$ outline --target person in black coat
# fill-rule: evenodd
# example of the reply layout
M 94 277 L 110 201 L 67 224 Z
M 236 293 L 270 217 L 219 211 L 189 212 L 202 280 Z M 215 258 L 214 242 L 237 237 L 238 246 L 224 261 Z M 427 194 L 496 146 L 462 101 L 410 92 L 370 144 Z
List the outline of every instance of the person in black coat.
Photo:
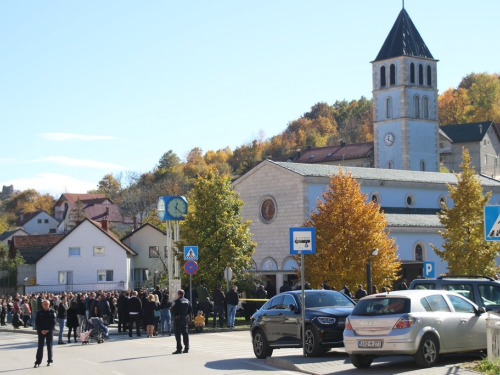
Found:
M 128 300 L 129 318 L 129 337 L 132 337 L 132 330 L 134 322 L 136 326 L 136 331 L 137 337 L 141 337 L 140 328 L 141 330 L 142 310 L 143 312 L 142 304 L 141 300 L 137 296 L 137 291 L 132 292 L 132 297 Z
M 147 329 L 147 337 L 152 337 L 154 333 L 155 319 L 155 312 L 159 310 L 159 304 L 155 300 L 155 294 L 149 294 L 148 299 L 143 306 L 144 312 L 144 323 Z
M 192 309 L 191 304 L 188 299 L 184 298 L 184 290 L 180 289 L 177 294 L 178 298 L 174 302 L 171 312 L 175 322 L 175 335 L 177 347 L 177 350 L 171 354 L 175 354 L 188 353 L 189 349 L 189 337 L 188 330 L 189 316 L 191 315 Z M 182 334 L 184 346 L 184 351 L 182 351 L 181 338 L 181 334 Z
M 219 320 L 220 328 L 223 328 L 224 312 L 225 296 L 223 292 L 221 290 L 221 285 L 217 285 L 216 289 L 213 293 L 214 311 L 213 326 L 215 329 L 217 320 L 217 316 L 219 316 Z
M 77 329 L 79 326 L 78 314 L 77 303 L 73 301 L 70 305 L 69 309 L 67 311 L 67 319 L 66 324 L 68 328 L 68 343 L 71 343 L 71 333 L 73 330 L 74 340 L 75 344 L 77 341 Z
M 118 317 L 118 332 L 122 332 L 122 326 L 125 333 L 127 330 L 128 323 L 129 319 L 128 308 L 128 293 L 127 291 L 123 291 L 121 295 L 119 296 L 117 301 Z
M 56 323 L 56 314 L 54 310 L 49 308 L 51 303 L 45 299 L 42 303 L 42 310 L 39 311 L 36 316 L 36 325 L 38 337 L 38 347 L 37 349 L 35 367 L 39 367 L 42 361 L 43 357 L 43 349 L 45 342 L 47 345 L 47 351 L 48 357 L 47 366 L 51 365 L 53 361 L 52 351 L 53 335 Z

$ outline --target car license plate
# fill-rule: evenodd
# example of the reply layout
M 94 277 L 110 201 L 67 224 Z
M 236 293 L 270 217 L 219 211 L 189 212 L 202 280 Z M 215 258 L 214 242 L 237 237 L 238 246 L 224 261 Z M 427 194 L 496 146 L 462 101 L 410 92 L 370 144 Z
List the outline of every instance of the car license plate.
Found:
M 381 340 L 362 340 L 358 341 L 358 347 L 361 348 L 381 348 L 383 344 L 383 341 Z

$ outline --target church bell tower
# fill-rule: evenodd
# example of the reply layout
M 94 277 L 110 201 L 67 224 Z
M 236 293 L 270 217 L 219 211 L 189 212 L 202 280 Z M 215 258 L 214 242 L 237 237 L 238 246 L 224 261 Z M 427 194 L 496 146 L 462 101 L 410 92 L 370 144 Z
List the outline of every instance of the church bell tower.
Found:
M 437 78 L 437 60 L 433 57 L 407 13 L 403 8 L 372 65 L 373 87 L 375 168 L 382 168 L 421 171 L 439 171 L 439 151 L 438 146 L 439 134 Z

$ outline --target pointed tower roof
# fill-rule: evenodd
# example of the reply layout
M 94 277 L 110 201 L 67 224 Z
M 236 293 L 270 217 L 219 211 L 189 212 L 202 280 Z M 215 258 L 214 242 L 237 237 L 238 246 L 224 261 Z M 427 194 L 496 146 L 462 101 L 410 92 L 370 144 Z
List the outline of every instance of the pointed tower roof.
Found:
M 434 59 L 432 55 L 409 16 L 405 9 L 403 8 L 400 13 L 376 58 L 374 61 L 378 61 L 400 56 L 411 56 L 421 58 Z

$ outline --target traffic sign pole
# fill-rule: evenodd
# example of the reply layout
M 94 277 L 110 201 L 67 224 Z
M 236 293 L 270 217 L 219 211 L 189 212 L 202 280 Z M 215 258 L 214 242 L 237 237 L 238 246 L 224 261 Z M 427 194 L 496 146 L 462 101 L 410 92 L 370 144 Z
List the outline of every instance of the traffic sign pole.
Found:
M 301 301 L 302 307 L 301 311 L 302 319 L 302 340 L 303 352 L 303 356 L 306 357 L 305 344 L 305 279 L 304 272 L 305 274 L 304 259 L 304 255 L 302 251 L 300 251 L 301 263 L 301 290 L 302 288 L 301 297 Z

